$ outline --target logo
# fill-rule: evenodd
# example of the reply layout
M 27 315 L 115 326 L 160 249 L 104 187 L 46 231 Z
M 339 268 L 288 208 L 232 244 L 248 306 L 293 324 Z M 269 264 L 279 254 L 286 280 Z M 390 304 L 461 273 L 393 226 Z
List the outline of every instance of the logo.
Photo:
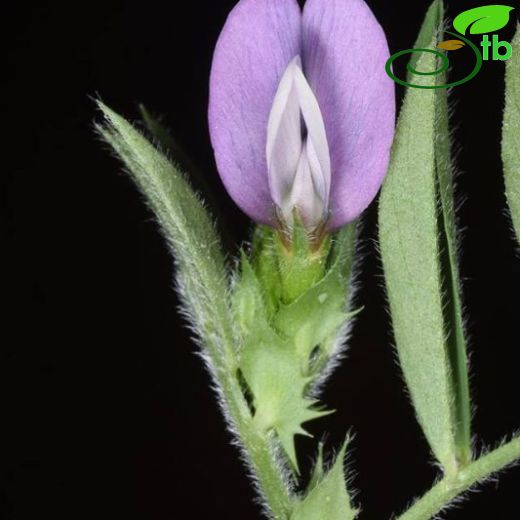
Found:
M 454 38 L 442 41 L 436 45 L 441 51 L 430 49 L 409 49 L 398 52 L 391 56 L 386 64 L 386 73 L 398 84 L 410 87 L 427 89 L 448 88 L 458 86 L 471 80 L 478 74 L 482 67 L 484 61 L 493 60 L 507 61 L 512 55 L 512 48 L 509 42 L 499 40 L 498 35 L 494 34 L 491 39 L 488 33 L 497 31 L 508 25 L 510 18 L 510 12 L 515 8 L 504 5 L 488 5 L 471 9 L 463 12 L 454 19 L 453 26 L 457 32 L 445 31 Z M 410 81 L 413 75 L 428 76 L 440 74 L 446 71 L 450 65 L 446 53 L 440 51 L 452 52 L 461 49 L 471 50 L 476 63 L 470 73 L 462 79 L 442 85 L 419 85 L 400 79 L 393 74 L 392 65 L 394 61 L 404 55 L 422 52 L 435 54 L 440 59 L 440 65 L 435 71 L 427 72 L 416 70 L 417 58 L 413 58 L 407 66 Z M 469 34 L 476 35 L 483 35 L 480 45 L 482 51 L 470 40 L 465 36 Z

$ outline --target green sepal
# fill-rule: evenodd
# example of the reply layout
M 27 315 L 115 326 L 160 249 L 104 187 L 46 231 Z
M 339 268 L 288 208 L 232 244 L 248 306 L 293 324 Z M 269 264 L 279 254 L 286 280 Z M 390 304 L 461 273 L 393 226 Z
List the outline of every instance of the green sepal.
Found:
M 326 474 L 322 466 L 322 459 L 321 450 L 309 487 L 309 489 L 304 498 L 297 503 L 289 520 L 352 520 L 357 517 L 358 512 L 352 505 L 347 489 L 343 467 L 347 443 L 345 443 L 339 453 L 331 469 Z
M 292 338 L 302 366 L 308 365 L 313 348 L 319 346 L 325 347 L 331 343 L 326 341 L 336 333 L 338 329 L 353 313 L 346 313 L 347 285 L 348 281 L 343 274 L 343 265 L 339 256 L 325 276 L 311 287 L 295 301 L 288 305 L 281 304 L 274 319 L 274 324 L 277 330 L 287 337 Z M 331 352 L 319 352 L 319 358 L 327 357 Z M 315 360 L 314 366 L 323 365 Z
M 320 442 L 318 446 L 318 451 L 315 463 L 310 475 L 309 482 L 307 486 L 307 491 L 309 491 L 316 487 L 323 478 L 325 474 L 324 457 L 324 443 Z
M 317 244 L 315 237 L 309 233 L 295 214 L 294 223 L 290 230 L 285 233 L 277 233 L 274 245 L 276 250 L 281 281 L 282 301 L 287 304 L 291 303 L 303 294 L 315 283 L 323 277 L 327 264 L 327 260 L 330 250 L 330 238 L 328 234 L 319 239 Z
M 232 299 L 232 306 L 234 318 L 241 334 L 246 335 L 255 328 L 258 321 L 267 323 L 268 317 L 268 312 L 264 293 L 255 273 L 245 253 L 241 251 L 240 275 L 235 282 Z
M 256 228 L 253 236 L 252 249 L 252 257 L 251 262 L 263 292 L 269 316 L 273 316 L 278 308 L 282 295 L 281 280 L 275 244 L 277 239 L 275 230 L 266 226 L 261 225 Z
M 356 224 L 352 223 L 324 240 L 319 253 L 310 251 L 311 243 L 308 236 L 301 233 L 301 227 L 295 230 L 296 239 L 291 244 L 294 268 L 307 262 L 307 265 L 314 263 L 309 269 L 312 274 L 304 283 L 300 282 L 299 291 L 303 293 L 290 303 L 283 302 L 280 285 L 284 275 L 279 266 L 287 261 L 285 247 L 281 245 L 279 235 L 276 231 L 263 229 L 257 233 L 261 238 L 253 241 L 254 264 L 266 301 L 269 316 L 276 331 L 284 337 L 291 339 L 300 359 L 300 365 L 309 375 L 317 373 L 326 363 L 332 353 L 339 327 L 359 311 L 347 313 L 348 290 L 353 267 L 356 233 Z M 308 256 L 318 256 L 318 259 L 308 260 Z M 313 351 L 317 347 L 321 348 L 317 351 Z M 312 352 L 312 367 L 310 362 Z

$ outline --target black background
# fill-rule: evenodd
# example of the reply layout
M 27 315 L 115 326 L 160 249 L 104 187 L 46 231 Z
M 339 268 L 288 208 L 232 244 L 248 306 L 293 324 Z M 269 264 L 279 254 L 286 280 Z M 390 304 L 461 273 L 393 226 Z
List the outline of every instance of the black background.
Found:
M 251 226 L 223 191 L 213 161 L 206 123 L 208 77 L 213 47 L 233 1 L 203 2 L 77 2 L 66 7 L 51 2 L 3 8 L 10 39 L 3 58 L 10 93 L 2 99 L 2 123 L 10 136 L 1 153 L 14 161 L 1 172 L 8 189 L 4 272 L 7 283 L 5 317 L 8 340 L 4 342 L 1 380 L 4 387 L 2 461 L 2 510 L 8 519 L 140 518 L 153 520 L 179 518 L 260 519 L 258 506 L 216 406 L 209 381 L 176 309 L 177 299 L 172 287 L 172 263 L 150 215 L 133 186 L 94 135 L 92 122 L 96 115 L 90 96 L 99 95 L 120 113 L 135 120 L 139 101 L 161 115 L 206 175 L 228 219 L 229 230 L 246 239 Z M 466 200 L 459 211 L 464 232 L 461 264 L 470 335 L 475 411 L 474 428 L 479 447 L 493 444 L 520 427 L 518 283 L 520 265 L 505 208 L 499 146 L 503 90 L 503 63 L 488 62 L 478 77 L 453 91 L 455 136 L 458 145 L 459 197 Z M 381 288 L 381 269 L 372 241 L 376 237 L 374 207 L 365 215 L 363 283 L 358 302 L 366 307 L 354 328 L 349 357 L 329 383 L 323 400 L 338 412 L 309 426 L 318 437 L 328 430 L 327 448 L 337 447 L 348 429 L 356 433 L 350 457 L 362 520 L 388 518 L 428 487 L 436 471 L 407 399 L 390 343 L 389 326 Z M 520 472 L 516 468 L 474 495 L 462 508 L 445 515 L 453 519 L 518 519 Z M 428 2 L 368 1 L 387 33 L 392 53 L 412 46 Z M 450 16 L 474 6 L 475 2 L 454 1 Z M 313 453 L 314 441 L 299 440 L 308 460 Z M 500 35 L 510 38 L 512 25 Z

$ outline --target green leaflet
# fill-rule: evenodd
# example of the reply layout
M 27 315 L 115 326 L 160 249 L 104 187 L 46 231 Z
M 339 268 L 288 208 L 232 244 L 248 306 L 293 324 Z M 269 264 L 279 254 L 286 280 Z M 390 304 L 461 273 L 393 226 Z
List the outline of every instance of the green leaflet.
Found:
M 158 145 L 163 153 L 166 154 L 172 153 L 172 154 L 183 168 L 185 168 L 189 171 L 192 171 L 185 162 L 190 160 L 185 157 L 183 152 L 171 134 L 168 128 L 165 127 L 159 118 L 153 116 L 144 105 L 140 104 L 139 108 L 143 121 L 147 129 Z
M 506 76 L 505 107 L 503 127 L 502 156 L 504 167 L 506 194 L 517 239 L 520 243 L 520 126 L 520 25 L 517 25 L 516 33 L 512 42 L 513 52 L 512 58 L 506 62 Z
M 455 439 L 459 464 L 464 466 L 472 460 L 471 443 L 471 408 L 466 339 L 463 319 L 458 257 L 457 231 L 454 204 L 453 168 L 451 160 L 448 97 L 447 89 L 440 89 L 435 92 L 435 169 L 439 204 L 438 229 L 444 320 L 444 329 L 448 354 L 450 361 L 450 371 L 455 399 L 453 410 L 455 425 Z
M 215 369 L 229 373 L 226 366 L 234 364 L 235 353 L 230 346 L 234 344 L 227 298 L 222 297 L 228 293 L 227 274 L 219 240 L 208 213 L 179 170 L 129 123 L 102 103 L 97 102 L 105 117 L 105 124 L 97 126 L 98 131 L 121 159 L 157 217 L 164 235 L 175 255 L 178 268 L 178 278 L 182 296 L 198 333 L 208 350 Z
M 422 49 L 428 47 L 432 39 L 432 35 L 438 28 L 444 17 L 444 6 L 442 0 L 434 0 L 428 9 L 416 40 L 414 47 L 416 49 Z M 410 60 L 410 67 L 417 70 L 418 59 L 424 54 L 420 52 L 414 52 Z M 410 83 L 414 83 L 412 76 L 408 73 L 407 81 Z
M 421 425 L 435 455 L 445 467 L 456 467 L 454 427 L 450 403 L 453 397 L 449 373 L 449 364 L 444 344 L 444 329 L 442 308 L 440 270 L 438 255 L 434 166 L 434 91 L 409 89 L 400 114 L 389 172 L 381 194 L 379 216 L 380 244 L 395 338 L 401 366 Z M 435 60 L 425 54 L 418 62 L 425 70 L 433 70 Z
M 185 172 L 189 173 L 189 179 L 193 184 L 196 190 L 200 190 L 203 194 L 205 200 L 214 203 L 211 199 L 211 193 L 206 178 L 184 151 L 177 141 L 172 135 L 169 129 L 165 127 L 159 118 L 155 117 L 148 111 L 144 105 L 140 105 L 139 108 L 143 121 L 148 131 L 154 139 L 154 143 L 158 145 L 161 152 L 168 157 L 174 158 L 175 163 Z M 216 205 L 212 203 L 212 208 L 215 209 Z
M 379 216 L 381 252 L 397 350 L 403 372 L 419 421 L 435 455 L 448 474 L 454 474 L 460 464 L 465 465 L 470 459 L 470 410 L 465 347 L 458 279 L 452 179 L 450 159 L 446 92 L 442 89 L 421 89 L 409 88 L 407 92 L 398 122 L 389 172 L 382 191 Z M 421 39 L 429 32 L 430 42 L 427 48 L 435 49 L 437 39 L 437 28 L 442 21 L 441 2 L 431 5 L 440 18 L 427 17 L 421 32 Z M 437 57 L 430 53 L 422 53 L 416 67 L 422 71 L 437 70 Z M 424 85 L 441 84 L 445 78 L 441 74 L 434 76 L 417 76 L 414 81 Z
M 219 205 L 215 199 L 213 191 L 208 182 L 207 177 L 188 156 L 169 130 L 161 121 L 158 117 L 154 117 L 146 108 L 144 105 L 140 105 L 139 110 L 147 130 L 153 138 L 153 142 L 166 157 L 173 161 L 174 165 L 184 172 L 186 172 L 186 176 L 194 190 L 199 193 L 205 202 L 211 209 L 216 220 L 218 230 L 222 239 L 223 245 L 226 251 L 234 251 L 233 237 L 231 235 L 230 226 L 226 225 L 226 217 L 221 211 Z
M 301 501 L 297 503 L 289 520 L 353 520 L 359 512 L 353 508 L 347 490 L 343 468 L 343 464 L 346 448 L 346 443 L 340 451 L 332 467 L 328 473 L 324 473 L 322 465 L 322 456 L 321 449 L 311 481 L 308 492 L 305 497 Z

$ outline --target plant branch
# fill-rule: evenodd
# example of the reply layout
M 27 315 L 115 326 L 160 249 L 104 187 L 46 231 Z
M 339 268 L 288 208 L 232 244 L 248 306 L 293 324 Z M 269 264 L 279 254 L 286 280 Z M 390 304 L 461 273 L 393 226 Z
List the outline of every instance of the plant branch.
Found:
M 440 480 L 435 486 L 422 497 L 416 501 L 410 509 L 397 518 L 397 520 L 429 520 L 449 504 L 454 498 L 468 490 L 474 485 L 484 480 L 496 472 L 504 469 L 520 459 L 520 436 L 519 436 L 471 463 L 454 476 Z
M 244 461 L 251 467 L 252 475 L 256 482 L 258 492 L 265 501 L 264 508 L 269 517 L 275 520 L 283 520 L 288 519 L 293 506 L 293 500 L 288 483 L 284 476 L 284 470 L 277 462 L 272 441 L 267 434 L 258 430 L 253 423 L 252 417 L 244 397 L 237 378 L 233 377 L 221 379 L 220 382 L 231 420 L 235 428 L 234 432 L 239 440 L 245 456 Z
M 264 499 L 265 510 L 273 520 L 286 520 L 291 513 L 292 499 L 290 486 L 275 455 L 270 436 L 256 429 L 237 376 L 237 349 L 231 314 L 226 296 L 228 292 L 228 276 L 219 238 L 213 225 L 212 219 L 180 171 L 129 123 L 102 103 L 97 102 L 105 117 L 105 125 L 98 125 L 99 133 L 121 159 L 157 217 L 166 238 L 175 256 L 177 285 L 183 305 L 183 310 L 203 349 L 203 355 L 214 377 L 222 409 L 243 451 L 244 459 L 249 463 L 259 491 Z

